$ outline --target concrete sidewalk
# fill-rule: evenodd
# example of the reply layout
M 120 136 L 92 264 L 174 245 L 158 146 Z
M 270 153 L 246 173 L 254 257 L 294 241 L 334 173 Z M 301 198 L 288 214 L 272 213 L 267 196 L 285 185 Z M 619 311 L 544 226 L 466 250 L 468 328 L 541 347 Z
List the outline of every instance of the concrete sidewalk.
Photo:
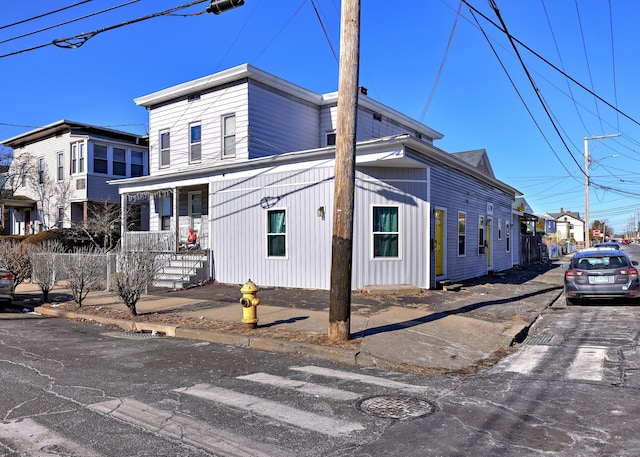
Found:
M 258 292 L 261 303 L 258 307 L 259 329 L 238 331 L 242 316 L 240 285 L 210 284 L 179 291 L 155 290 L 142 297 L 137 306 L 138 316 L 134 316 L 108 292 L 91 292 L 79 310 L 65 301 L 72 298 L 68 290 L 55 288 L 50 295 L 54 303 L 35 307 L 35 312 L 45 316 L 90 320 L 129 331 L 155 331 L 159 334 L 249 347 L 262 350 L 291 352 L 362 365 L 375 365 L 389 368 L 402 367 L 440 372 L 469 372 L 490 364 L 503 355 L 514 341 L 521 340 L 540 313 L 555 302 L 561 294 L 563 272 L 559 261 L 512 269 L 496 276 L 487 276 L 463 282 L 463 287 L 457 292 L 439 290 L 377 293 L 354 293 L 352 297 L 351 328 L 352 340 L 346 344 L 330 346 L 326 340 L 329 314 L 328 291 L 281 289 L 265 289 Z M 41 295 L 36 285 L 24 284 L 17 288 L 20 302 L 29 308 Z

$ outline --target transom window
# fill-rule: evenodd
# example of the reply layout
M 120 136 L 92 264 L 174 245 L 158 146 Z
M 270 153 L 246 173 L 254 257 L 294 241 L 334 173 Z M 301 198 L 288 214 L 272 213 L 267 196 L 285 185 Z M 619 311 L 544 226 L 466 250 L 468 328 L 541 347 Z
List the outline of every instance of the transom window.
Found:
M 286 257 L 286 211 L 283 209 L 277 209 L 267 211 L 267 257 Z
M 394 206 L 374 206 L 372 212 L 372 216 L 373 258 L 395 258 L 399 257 L 399 208 Z

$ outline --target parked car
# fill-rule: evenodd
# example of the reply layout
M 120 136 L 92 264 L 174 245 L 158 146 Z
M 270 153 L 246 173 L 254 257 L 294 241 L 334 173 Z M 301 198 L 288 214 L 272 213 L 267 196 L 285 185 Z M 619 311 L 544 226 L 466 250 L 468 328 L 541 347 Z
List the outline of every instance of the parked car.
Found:
M 621 250 L 621 246 L 617 242 L 611 241 L 607 241 L 609 242 L 605 242 L 597 243 L 593 246 L 596 248 L 611 248 L 619 250 Z
M 596 299 L 611 299 L 640 298 L 640 283 L 637 266 L 638 262 L 632 261 L 624 251 L 608 247 L 595 247 L 590 249 L 586 249 L 576 252 L 567 267 L 564 278 L 564 291 L 567 305 L 575 304 Z
M 0 266 L 0 301 L 4 304 L 10 305 L 14 297 L 14 274 L 5 269 Z

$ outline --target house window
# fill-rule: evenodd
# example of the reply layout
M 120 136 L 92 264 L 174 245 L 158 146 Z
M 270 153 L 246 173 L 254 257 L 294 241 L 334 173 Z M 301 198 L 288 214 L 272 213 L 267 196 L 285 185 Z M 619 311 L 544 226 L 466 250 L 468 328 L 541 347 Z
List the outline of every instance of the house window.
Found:
M 64 179 L 64 153 L 62 152 L 58 152 L 57 155 L 57 181 L 63 181 Z
M 191 124 L 189 132 L 190 136 L 189 163 L 196 163 L 201 161 L 201 123 Z
M 170 134 L 169 130 L 165 130 L 160 132 L 160 167 L 166 167 L 170 166 Z
M 502 220 L 500 219 L 499 218 L 497 227 L 498 231 L 498 240 L 502 240 Z
M 331 146 L 336 145 L 336 132 L 334 131 L 330 132 L 327 132 L 326 137 L 326 142 L 327 146 Z
M 78 152 L 78 173 L 83 173 L 84 171 L 84 143 L 80 143 L 79 145 Z
M 202 203 L 202 192 L 198 191 L 196 192 L 189 192 L 188 197 L 189 203 L 189 207 L 190 227 L 195 231 L 199 233 L 201 229 Z
M 44 177 L 45 167 L 44 158 L 40 156 L 39 160 L 38 169 L 38 183 L 40 184 L 44 184 Z
M 97 173 L 108 174 L 108 150 L 106 145 L 94 144 L 94 172 Z
M 71 160 L 72 158 L 71 167 L 71 173 L 76 175 L 77 171 L 77 151 L 78 147 L 77 143 L 72 145 L 72 149 Z
M 113 175 L 122 176 L 126 176 L 127 174 L 126 153 L 125 149 L 113 147 Z
M 286 212 L 283 208 L 277 210 L 269 210 L 267 213 L 267 257 L 286 257 Z
M 143 176 L 144 172 L 144 154 L 140 151 L 131 151 L 131 176 L 136 177 Z
M 506 238 L 506 242 L 505 246 L 506 252 L 510 252 L 511 248 L 511 224 L 510 222 L 506 222 L 505 226 L 506 234 L 505 232 Z
M 466 252 L 466 213 L 460 212 L 458 214 L 458 256 L 465 256 Z
M 486 245 L 485 232 L 485 216 L 479 216 L 478 223 L 478 254 L 482 256 L 485 252 Z
M 235 115 L 227 115 L 222 118 L 223 138 L 223 157 L 235 157 L 236 153 L 236 126 Z
M 164 196 L 160 198 L 160 210 L 161 226 L 161 230 L 167 231 L 171 229 L 172 202 L 172 196 L 168 195 L 169 196 Z
M 62 228 L 63 226 L 65 213 L 63 207 L 59 207 L 58 210 L 56 225 L 58 228 Z
M 374 206 L 372 212 L 373 258 L 395 258 L 399 257 L 399 208 L 388 206 Z
M 27 166 L 26 162 L 22 162 L 20 165 L 20 179 L 21 187 L 26 187 L 27 183 Z

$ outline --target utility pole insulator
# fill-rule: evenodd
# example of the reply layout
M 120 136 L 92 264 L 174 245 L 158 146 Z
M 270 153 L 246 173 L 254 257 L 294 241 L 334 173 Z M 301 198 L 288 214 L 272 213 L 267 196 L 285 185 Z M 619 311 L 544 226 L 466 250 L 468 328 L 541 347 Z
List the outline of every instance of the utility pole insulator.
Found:
M 207 12 L 216 14 L 216 15 L 234 8 L 244 5 L 244 0 L 211 0 L 210 5 L 206 9 Z

